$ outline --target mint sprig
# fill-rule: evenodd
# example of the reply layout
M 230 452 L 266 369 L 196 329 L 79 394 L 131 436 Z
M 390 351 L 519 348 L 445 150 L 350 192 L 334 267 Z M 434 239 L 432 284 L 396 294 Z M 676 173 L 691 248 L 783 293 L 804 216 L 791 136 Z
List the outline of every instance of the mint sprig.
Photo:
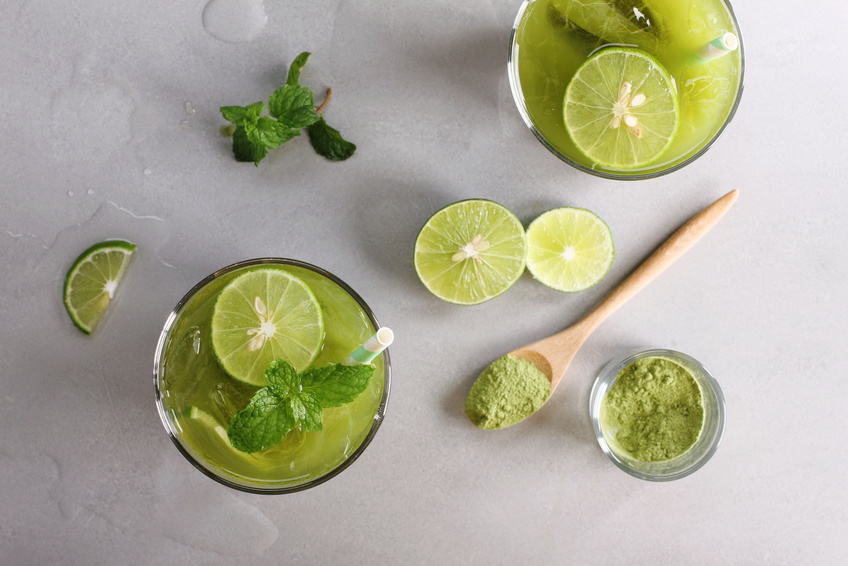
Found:
M 305 52 L 298 55 L 289 67 L 286 84 L 270 95 L 268 103 L 268 116 L 262 116 L 266 103 L 259 102 L 245 106 L 225 106 L 220 108 L 223 117 L 236 126 L 233 132 L 233 152 L 236 160 L 242 162 L 253 162 L 256 166 L 266 156 L 269 149 L 275 149 L 299 135 L 301 129 L 306 128 L 312 146 L 318 154 L 332 161 L 342 161 L 352 156 L 356 148 L 355 144 L 344 140 L 339 132 L 327 125 L 323 115 L 323 110 L 330 98 L 332 89 L 328 89 L 326 98 L 320 106 L 315 107 L 313 91 L 299 84 L 300 73 L 311 53 Z
M 293 430 L 298 427 L 305 432 L 321 431 L 323 427 L 323 409 L 340 406 L 351 402 L 368 387 L 375 368 L 371 365 L 344 366 L 340 364 L 308 369 L 300 373 L 287 361 L 279 359 L 272 362 L 265 374 L 268 385 L 258 390 L 245 408 L 234 415 L 229 424 L 227 433 L 233 447 L 243 452 L 252 453 L 269 448 L 279 443 Z

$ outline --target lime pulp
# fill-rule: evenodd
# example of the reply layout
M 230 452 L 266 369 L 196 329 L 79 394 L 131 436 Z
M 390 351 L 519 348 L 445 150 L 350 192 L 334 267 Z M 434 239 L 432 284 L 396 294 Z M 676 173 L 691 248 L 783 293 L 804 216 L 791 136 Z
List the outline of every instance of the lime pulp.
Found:
M 272 361 L 281 358 L 289 362 L 298 372 L 306 369 L 320 353 L 324 338 L 324 327 L 321 309 L 316 298 L 308 286 L 299 278 L 279 268 L 261 267 L 247 272 L 233 279 L 220 293 L 214 306 L 211 327 L 212 348 L 222 368 L 233 378 L 258 387 L 266 385 L 264 374 Z
M 534 220 L 527 229 L 528 251 L 527 268 L 535 278 L 549 287 L 565 292 L 577 292 L 594 286 L 608 273 L 614 258 L 614 245 L 609 227 L 595 214 L 585 209 L 564 207 L 547 211 Z
M 567 86 L 564 103 L 564 120 L 566 128 L 576 146 L 599 166 L 625 170 L 638 168 L 654 162 L 667 150 L 677 133 L 680 117 L 678 98 L 672 78 L 663 66 L 653 57 L 639 49 L 622 47 L 609 47 L 600 50 L 584 62 L 577 70 Z

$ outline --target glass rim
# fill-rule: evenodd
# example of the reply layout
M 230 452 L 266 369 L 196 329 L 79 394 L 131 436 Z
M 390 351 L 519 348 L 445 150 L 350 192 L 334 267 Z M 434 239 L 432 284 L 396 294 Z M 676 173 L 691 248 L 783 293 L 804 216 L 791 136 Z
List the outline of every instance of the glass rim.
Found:
M 517 75 L 517 64 L 515 52 L 517 31 L 527 7 L 537 0 L 523 0 L 513 24 L 509 40 L 507 68 L 509 84 L 513 100 L 525 125 L 529 128 L 536 139 L 551 153 L 557 158 L 578 170 L 600 178 L 613 180 L 634 181 L 656 178 L 674 172 L 695 161 L 708 151 L 720 137 L 734 117 L 739 106 L 744 88 L 745 72 L 745 54 L 743 38 L 736 16 L 729 0 L 720 0 L 726 6 L 738 40 L 738 49 L 740 56 L 740 68 L 738 85 L 735 98 L 722 124 L 707 142 L 696 152 L 682 161 L 662 170 L 650 172 L 629 174 L 623 173 L 614 173 L 596 170 L 576 162 L 552 146 L 534 125 L 523 102 L 523 95 Z
M 686 354 L 675 350 L 660 348 L 634 350 L 622 357 L 616 357 L 603 367 L 594 381 L 589 398 L 589 415 L 597 441 L 602 451 L 616 466 L 630 475 L 642 480 L 657 482 L 673 481 L 690 475 L 704 466 L 717 451 L 724 434 L 726 422 L 726 403 L 721 387 L 713 375 L 701 362 Z M 665 473 L 656 474 L 635 469 L 617 455 L 606 440 L 600 421 L 600 408 L 603 398 L 608 391 L 618 373 L 626 366 L 635 361 L 647 357 L 665 357 L 679 360 L 686 363 L 699 373 L 713 394 L 716 406 L 716 423 L 713 435 L 705 449 L 693 462 L 683 468 Z
M 171 311 L 160 334 L 155 352 L 153 373 L 156 404 L 160 419 L 171 440 L 181 454 L 197 469 L 210 478 L 226 486 L 239 491 L 257 494 L 281 494 L 299 492 L 319 485 L 333 478 L 353 464 L 372 441 L 384 419 L 391 388 L 391 366 L 388 348 L 382 351 L 384 362 L 384 383 L 382 396 L 368 433 L 354 452 L 330 471 L 305 483 L 291 486 L 278 486 L 244 485 L 226 477 L 204 464 L 201 458 L 187 449 L 180 440 L 165 409 L 159 384 L 161 360 L 166 342 L 182 309 L 199 291 L 215 280 L 237 270 L 258 265 L 289 265 L 310 270 L 328 279 L 340 287 L 353 298 L 362 309 L 375 329 L 381 327 L 374 313 L 362 297 L 341 279 L 323 268 L 294 259 L 274 257 L 262 257 L 237 262 L 220 269 L 205 277 L 188 291 Z

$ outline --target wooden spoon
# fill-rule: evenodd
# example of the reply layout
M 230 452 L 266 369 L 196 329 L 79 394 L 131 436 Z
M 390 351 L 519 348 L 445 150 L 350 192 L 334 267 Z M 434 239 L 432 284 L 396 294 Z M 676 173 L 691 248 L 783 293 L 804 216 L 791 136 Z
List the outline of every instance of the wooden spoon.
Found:
M 714 226 L 733 204 L 738 196 L 738 190 L 733 190 L 713 203 L 691 219 L 670 237 L 595 308 L 578 322 L 565 330 L 544 339 L 514 350 L 508 354 L 528 360 L 543 372 L 551 382 L 551 393 L 557 387 L 578 350 L 591 333 L 614 312 L 693 246 L 696 242 Z

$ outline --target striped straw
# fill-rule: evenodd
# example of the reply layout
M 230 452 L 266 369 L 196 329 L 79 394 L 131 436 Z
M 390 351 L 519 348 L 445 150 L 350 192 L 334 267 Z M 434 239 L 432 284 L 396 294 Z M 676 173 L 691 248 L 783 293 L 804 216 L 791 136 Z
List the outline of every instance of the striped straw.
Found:
M 733 33 L 727 32 L 709 42 L 699 49 L 696 55 L 700 60 L 704 62 L 712 60 L 722 56 L 737 49 L 739 44 L 738 38 Z
M 349 355 L 343 363 L 343 365 L 349 365 L 368 364 L 393 342 L 394 337 L 392 330 L 386 327 L 382 327 L 359 347 Z

